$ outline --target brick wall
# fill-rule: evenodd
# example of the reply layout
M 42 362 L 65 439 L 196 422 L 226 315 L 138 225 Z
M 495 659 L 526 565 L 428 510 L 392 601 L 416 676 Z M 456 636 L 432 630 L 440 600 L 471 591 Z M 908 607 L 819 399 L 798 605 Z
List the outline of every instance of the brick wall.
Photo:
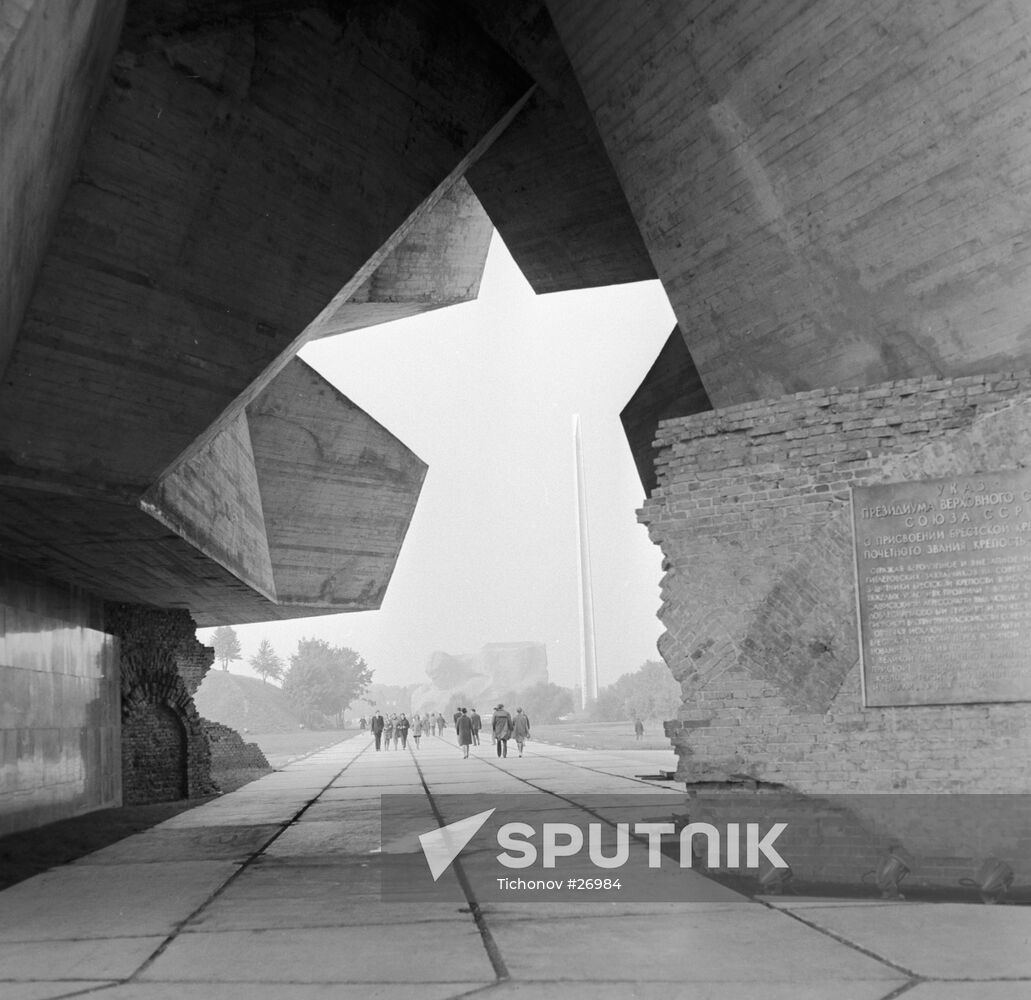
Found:
M 211 777 L 211 752 L 188 686 L 213 662 L 213 651 L 196 641 L 194 621 L 186 611 L 162 610 L 138 605 L 108 603 L 105 607 L 105 628 L 120 639 L 122 714 L 122 775 L 124 804 L 136 804 L 207 795 L 218 791 Z
M 658 432 L 656 465 L 659 485 L 638 515 L 665 556 L 660 617 L 666 628 L 658 647 L 684 691 L 684 708 L 666 727 L 679 757 L 678 777 L 689 783 L 759 780 L 806 792 L 1007 792 L 1031 790 L 1031 706 L 1025 703 L 865 708 L 861 700 L 850 527 L 850 486 L 1016 468 L 1031 454 L 1031 374 L 912 379 L 860 389 L 813 391 L 664 422 Z
M 263 752 L 256 743 L 246 743 L 236 730 L 223 724 L 202 718 L 202 727 L 210 748 L 212 772 L 262 769 L 267 770 L 270 766 Z

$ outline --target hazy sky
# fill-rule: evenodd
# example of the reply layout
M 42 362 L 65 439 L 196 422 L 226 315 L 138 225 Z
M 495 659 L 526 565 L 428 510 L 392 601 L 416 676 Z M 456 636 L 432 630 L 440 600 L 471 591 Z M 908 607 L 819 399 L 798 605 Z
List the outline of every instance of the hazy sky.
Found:
M 578 594 L 572 414 L 581 415 L 587 480 L 599 675 L 602 686 L 656 656 L 661 555 L 634 516 L 645 498 L 618 417 L 676 323 L 658 281 L 535 297 L 498 237 L 494 237 L 478 301 L 312 343 L 300 356 L 429 464 L 428 475 L 381 610 L 236 627 L 246 661 L 266 637 L 285 661 L 301 637 L 317 637 L 358 650 L 383 683 L 421 683 L 432 652 L 471 653 L 490 641 L 546 642 L 551 680 L 573 687 L 579 674 Z M 210 643 L 211 629 L 198 635 Z M 231 669 L 248 673 L 241 661 Z

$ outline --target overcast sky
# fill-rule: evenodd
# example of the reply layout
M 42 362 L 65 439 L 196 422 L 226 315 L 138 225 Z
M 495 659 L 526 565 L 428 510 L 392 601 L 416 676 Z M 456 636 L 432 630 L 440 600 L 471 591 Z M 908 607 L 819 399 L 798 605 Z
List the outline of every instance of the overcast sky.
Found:
M 634 516 L 645 498 L 618 417 L 674 326 L 674 317 L 658 281 L 535 297 L 498 237 L 494 238 L 478 301 L 312 343 L 301 352 L 302 358 L 405 443 L 430 465 L 425 484 L 381 610 L 236 627 L 246 661 L 266 637 L 285 661 L 301 637 L 319 637 L 362 653 L 380 683 L 421 683 L 432 652 L 469 653 L 492 641 L 546 642 L 551 680 L 573 687 L 579 672 L 578 593 L 572 415 L 581 415 L 589 508 L 599 676 L 602 686 L 656 656 L 661 555 Z M 245 663 L 235 662 L 231 669 L 247 674 Z M 198 634 L 210 643 L 211 629 Z

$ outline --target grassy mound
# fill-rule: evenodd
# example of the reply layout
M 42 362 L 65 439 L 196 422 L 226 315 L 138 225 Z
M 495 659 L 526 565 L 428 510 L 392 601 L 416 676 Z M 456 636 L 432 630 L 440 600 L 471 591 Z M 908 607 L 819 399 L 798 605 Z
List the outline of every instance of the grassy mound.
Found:
M 280 688 L 257 679 L 226 672 L 216 668 L 209 671 L 193 698 L 201 717 L 229 726 L 242 734 L 259 733 L 293 732 L 300 728 L 301 721 Z

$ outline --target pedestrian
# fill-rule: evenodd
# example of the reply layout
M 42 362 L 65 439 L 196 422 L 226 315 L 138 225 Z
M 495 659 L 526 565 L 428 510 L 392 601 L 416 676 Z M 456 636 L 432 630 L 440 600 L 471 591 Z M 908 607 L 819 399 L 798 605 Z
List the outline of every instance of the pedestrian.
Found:
M 437 717 L 438 731 L 439 736 L 443 737 L 445 732 L 446 722 L 444 715 L 442 713 L 438 713 Z
M 499 704 L 495 707 L 492 722 L 492 730 L 498 757 L 507 757 L 508 741 L 511 735 L 512 720 L 511 716 L 504 708 L 503 704 Z
M 643 722 L 639 718 L 635 718 L 634 723 L 634 727 L 635 739 L 639 741 L 643 738 L 644 729 Z
M 360 731 L 364 732 L 367 727 L 367 723 L 366 719 L 363 715 L 359 721 L 359 727 Z
M 407 741 L 411 726 L 410 720 L 407 718 L 406 714 L 402 712 L 395 726 L 395 749 L 396 747 L 396 741 L 400 738 L 401 745 L 401 749 L 407 749 Z
M 469 757 L 469 748 L 472 743 L 472 725 L 465 708 L 461 708 L 457 714 L 456 728 L 458 739 L 458 745 L 462 747 L 464 759 Z
M 381 751 L 381 746 L 382 736 L 384 731 L 385 721 L 383 716 L 377 709 L 371 720 L 371 730 L 374 737 L 376 751 Z
M 520 757 L 523 757 L 524 743 L 529 738 L 530 728 L 530 721 L 520 706 L 515 717 L 512 721 L 512 732 L 516 741 Z
M 412 721 L 411 734 L 414 740 L 416 749 L 420 748 L 420 739 L 423 733 L 424 723 L 419 713 L 416 713 Z
M 473 745 L 480 745 L 480 738 L 479 734 L 482 727 L 482 720 L 476 709 L 472 708 L 470 716 L 473 732 Z
M 384 737 L 384 749 L 391 749 L 391 743 L 394 733 L 394 715 L 390 714 L 385 720 L 383 733 Z

